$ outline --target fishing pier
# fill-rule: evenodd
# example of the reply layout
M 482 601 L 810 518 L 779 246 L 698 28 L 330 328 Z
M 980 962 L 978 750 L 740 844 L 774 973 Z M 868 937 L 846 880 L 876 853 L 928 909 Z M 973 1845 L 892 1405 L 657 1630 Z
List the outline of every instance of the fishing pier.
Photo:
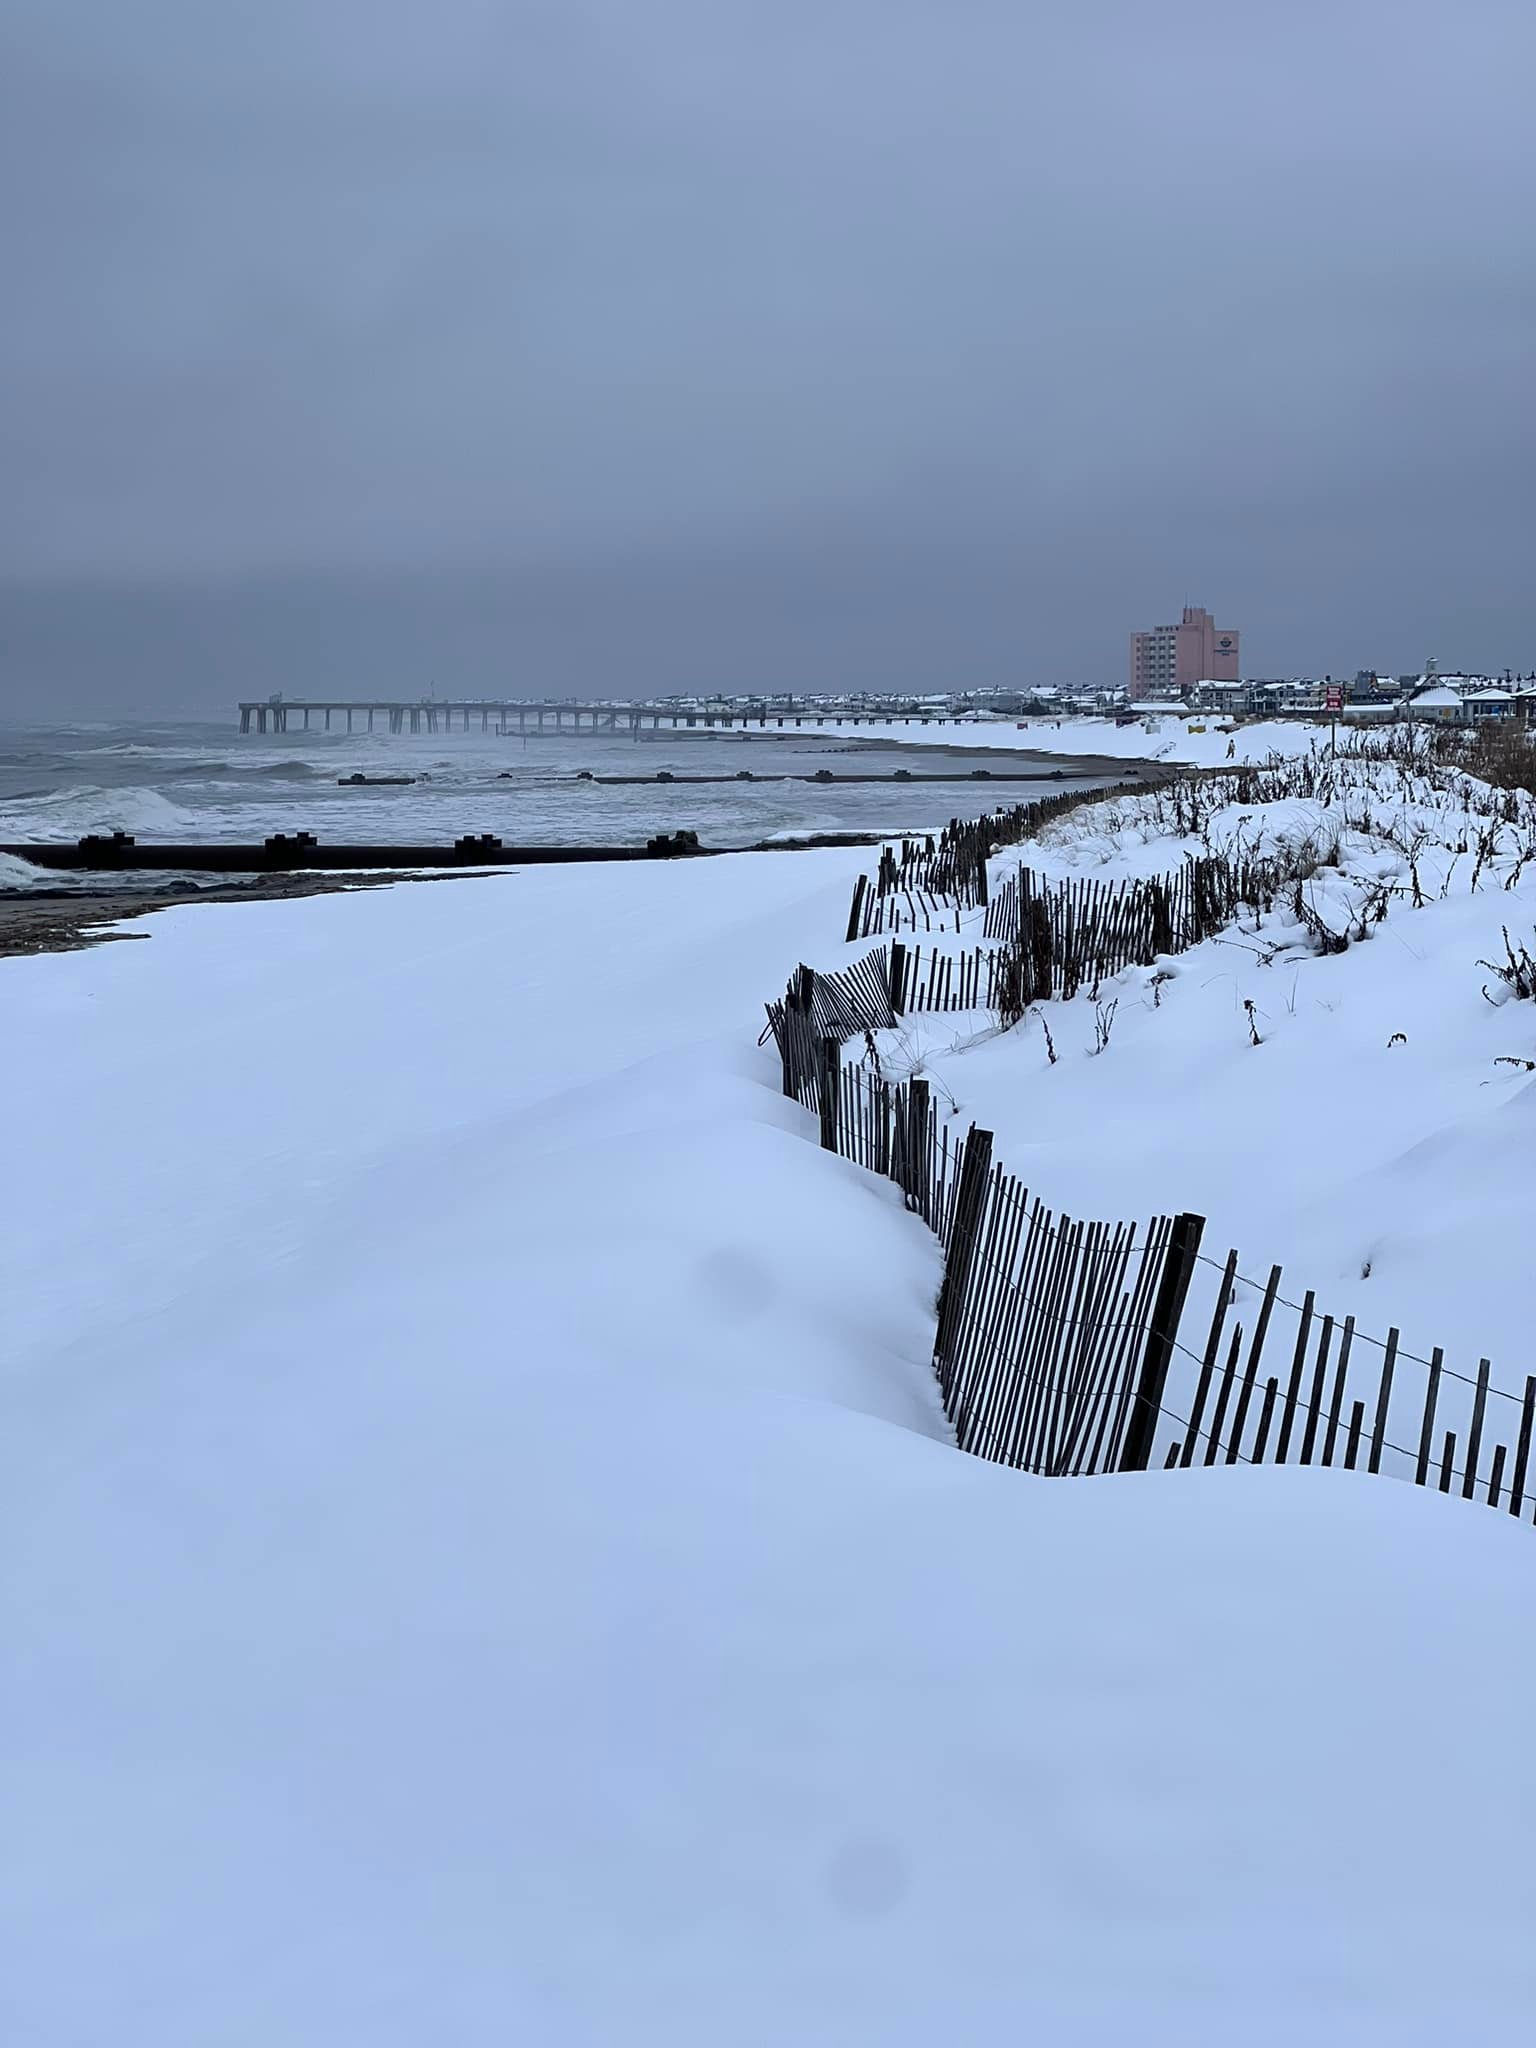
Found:
M 241 733 L 264 735 L 313 730 L 424 735 L 477 731 L 522 737 L 548 732 L 628 733 L 637 739 L 642 731 L 702 729 L 793 729 L 831 725 L 964 724 L 974 721 L 919 712 L 848 710 L 769 702 L 714 709 L 672 704 L 595 704 L 477 699 L 291 699 L 279 695 L 239 703 Z

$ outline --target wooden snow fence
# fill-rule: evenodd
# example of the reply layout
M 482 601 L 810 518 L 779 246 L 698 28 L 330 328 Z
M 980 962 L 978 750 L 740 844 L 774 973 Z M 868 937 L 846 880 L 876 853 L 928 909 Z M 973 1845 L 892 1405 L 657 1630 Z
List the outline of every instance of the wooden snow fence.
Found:
M 1053 1211 L 993 1159 L 993 1134 L 973 1126 L 961 1136 L 937 1113 L 925 1078 L 889 1079 L 872 1037 L 897 1019 L 903 971 L 898 948 L 880 948 L 837 976 L 802 967 L 768 1015 L 786 1093 L 817 1115 L 822 1146 L 896 1184 L 946 1252 L 933 1359 L 945 1408 L 962 1449 L 1036 1474 L 1061 1476 L 1192 1465 L 1317 1464 L 1406 1479 L 1536 1520 L 1530 1468 L 1536 1375 L 1518 1393 L 1495 1384 L 1488 1359 L 1467 1372 L 1448 1363 L 1443 1348 L 1411 1352 L 1395 1327 L 1381 1340 L 1322 1310 L 1310 1289 L 1294 1300 L 1277 1265 L 1259 1282 L 1233 1251 L 1216 1261 L 1201 1251 L 1205 1220 L 1185 1211 L 1137 1223 L 1088 1221 Z M 847 1040 L 865 1040 L 864 1058 L 844 1060 Z
M 1147 775 L 1135 781 L 1071 791 L 998 810 L 976 820 L 953 819 L 939 834 L 907 839 L 883 847 L 874 876 L 862 875 L 856 880 L 845 935 L 849 942 L 902 930 L 940 931 L 959 927 L 962 914 L 988 904 L 987 860 L 996 850 L 1033 838 L 1045 824 L 1079 807 L 1129 795 L 1144 795 L 1166 786 L 1172 777 Z

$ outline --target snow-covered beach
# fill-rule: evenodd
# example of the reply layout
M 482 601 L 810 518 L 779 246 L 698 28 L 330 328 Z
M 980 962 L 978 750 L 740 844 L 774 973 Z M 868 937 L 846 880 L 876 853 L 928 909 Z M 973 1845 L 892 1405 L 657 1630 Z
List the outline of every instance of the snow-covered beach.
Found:
M 594 870 L 541 868 L 458 885 L 163 912 L 146 943 L 0 964 L 10 1102 L 3 1243 L 7 1349 L 0 1448 L 0 1707 L 6 1858 L 0 1997 L 6 2036 L 25 2043 L 658 2042 L 1122 2041 L 1406 2043 L 1505 2039 L 1532 2006 L 1529 1745 L 1531 1531 L 1438 1494 L 1338 1472 L 1222 1469 L 1050 1484 L 956 1453 L 929 1365 L 940 1254 L 891 1186 L 821 1152 L 756 1034 L 795 959 L 836 966 L 859 848 Z M 1054 1003 L 1055 1062 L 1036 1027 L 919 1019 L 905 1045 L 1051 1197 L 1089 1215 L 1181 1200 L 1367 1307 L 1494 1349 L 1506 1381 L 1524 1373 L 1520 1218 L 1533 1082 L 1495 1058 L 1536 1055 L 1533 1005 L 1482 999 L 1500 926 L 1529 930 L 1536 885 L 1512 844 L 1471 889 L 1472 857 L 1420 851 L 1421 908 L 1397 900 L 1369 943 L 1320 959 L 1283 929 L 1185 955 L 1167 986 L 1127 973 L 1111 1044 L 1091 1054 L 1092 1003 Z M 1157 871 L 1186 850 L 1126 801 L 1066 820 L 1016 857 L 1052 873 Z M 1357 811 L 1324 883 L 1324 909 L 1402 869 Z M 1283 817 L 1209 819 L 1211 833 L 1317 831 L 1301 806 Z M 1408 790 L 1377 794 L 1371 822 L 1413 823 Z M 1240 1005 L 1256 989 L 1266 1015 L 1257 1049 Z

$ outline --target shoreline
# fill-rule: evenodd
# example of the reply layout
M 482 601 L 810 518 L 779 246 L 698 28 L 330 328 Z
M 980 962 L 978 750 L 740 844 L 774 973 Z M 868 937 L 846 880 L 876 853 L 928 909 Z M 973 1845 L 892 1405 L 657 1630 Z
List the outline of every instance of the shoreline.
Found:
M 183 881 L 135 888 L 58 888 L 0 891 L 0 960 L 79 950 L 119 941 L 150 937 L 149 932 L 120 929 L 126 922 L 187 905 L 293 900 L 412 882 L 471 879 L 512 869 L 401 869 L 253 873 L 241 879 L 199 885 Z M 1119 782 L 1164 771 L 1155 761 L 1010 749 L 1022 762 L 1041 763 L 1042 779 Z M 895 827 L 873 832 L 856 830 L 790 833 L 740 846 L 704 849 L 705 854 L 796 852 L 855 846 L 876 846 L 911 834 Z M 929 752 L 959 757 L 989 750 L 964 742 L 882 736 L 844 740 L 842 751 L 890 753 Z M 761 735 L 769 744 L 781 735 Z
M 406 882 L 457 881 L 484 877 L 488 870 L 467 870 L 462 873 L 401 870 L 362 875 L 291 874 L 252 877 L 249 882 L 213 884 L 205 887 L 183 884 L 134 891 L 41 889 L 0 894 L 0 960 L 88 949 L 113 942 L 149 938 L 149 933 L 114 928 L 128 921 L 186 905 L 295 900 L 331 893 L 348 893 Z

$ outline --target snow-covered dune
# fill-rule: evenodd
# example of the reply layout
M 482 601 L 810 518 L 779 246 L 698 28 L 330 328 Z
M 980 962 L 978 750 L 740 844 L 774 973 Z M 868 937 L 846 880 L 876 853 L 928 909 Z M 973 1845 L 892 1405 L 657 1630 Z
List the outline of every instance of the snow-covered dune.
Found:
M 1345 1473 L 1217 1471 L 1050 1485 L 954 1452 L 928 1371 L 937 1250 L 890 1188 L 821 1153 L 755 1040 L 761 1005 L 814 934 L 839 929 L 859 851 L 596 870 L 561 869 L 288 903 L 187 909 L 146 921 L 144 942 L 0 964 L 0 1046 L 7 1070 L 0 1466 L 0 2039 L 28 2048 L 272 2048 L 913 2043 L 1423 2044 L 1517 2039 L 1532 2005 L 1531 1532 L 1481 1508 Z

